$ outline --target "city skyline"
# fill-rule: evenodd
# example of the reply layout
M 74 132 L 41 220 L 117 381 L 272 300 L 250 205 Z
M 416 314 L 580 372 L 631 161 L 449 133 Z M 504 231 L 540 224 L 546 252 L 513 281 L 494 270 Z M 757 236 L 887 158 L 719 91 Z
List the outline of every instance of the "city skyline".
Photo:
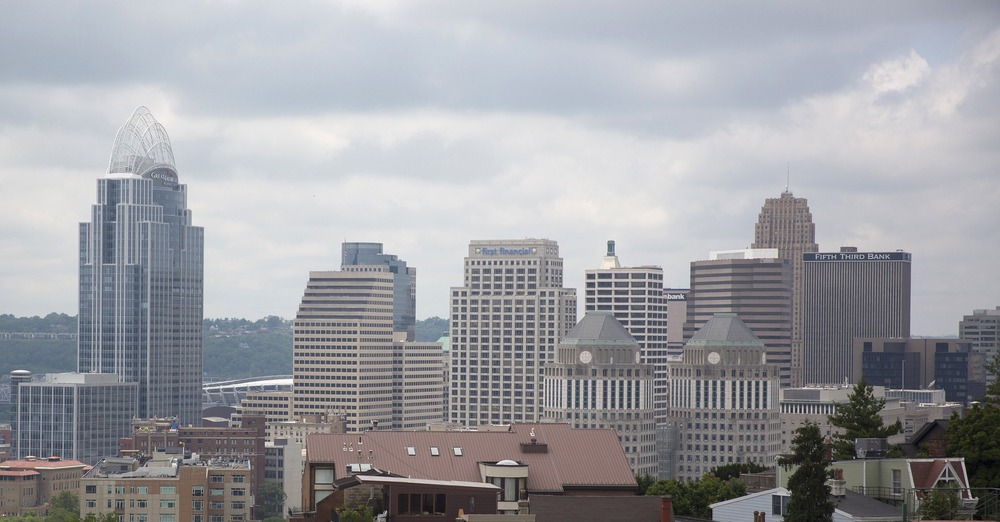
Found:
M 341 241 L 378 241 L 419 269 L 417 318 L 448 316 L 449 289 L 463 281 L 459 261 L 473 238 L 547 238 L 559 242 L 567 287 L 583 292 L 585 271 L 597 265 L 608 239 L 617 240 L 625 266 L 657 265 L 664 269 L 664 287 L 687 288 L 689 265 L 710 251 L 750 246 L 762 203 L 785 189 L 808 200 L 821 252 L 849 245 L 865 251 L 913 253 L 912 335 L 956 335 L 962 316 L 998 305 L 1000 280 L 986 277 L 1000 249 L 992 238 L 1000 225 L 994 135 L 1000 134 L 1000 10 L 986 3 L 889 2 L 871 5 L 724 4 L 720 7 L 626 3 L 609 6 L 365 2 L 290 7 L 247 3 L 198 6 L 199 17 L 186 16 L 187 6 L 133 6 L 97 1 L 84 10 L 52 7 L 43 2 L 12 6 L 0 22 L 0 41 L 21 51 L 0 57 L 0 185 L 0 233 L 7 254 L 0 263 L 0 312 L 18 315 L 77 314 L 76 228 L 94 198 L 93 181 L 107 166 L 107 137 L 134 106 L 146 105 L 170 131 L 198 223 L 205 228 L 205 317 L 293 317 L 309 270 L 336 270 Z M 173 38 L 155 39 L 149 48 L 121 43 L 146 40 L 149 19 Z

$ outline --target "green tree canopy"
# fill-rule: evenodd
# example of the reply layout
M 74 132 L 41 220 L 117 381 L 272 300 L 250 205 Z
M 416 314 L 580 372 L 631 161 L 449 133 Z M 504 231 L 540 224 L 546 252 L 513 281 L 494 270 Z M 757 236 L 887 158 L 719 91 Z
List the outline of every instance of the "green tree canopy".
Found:
M 953 414 L 948 424 L 946 433 L 947 447 L 947 455 L 954 457 L 964 457 L 971 487 L 979 487 L 1000 488 L 1000 378 L 989 386 L 981 404 L 965 411 L 964 415 Z M 986 367 L 990 372 L 1000 370 L 1000 351 Z
M 692 482 L 683 482 L 673 479 L 661 480 L 650 486 L 646 491 L 646 495 L 657 496 L 668 495 L 672 497 L 673 508 L 676 515 L 707 519 L 711 519 L 711 504 L 742 496 L 746 494 L 745 484 L 737 480 L 722 480 L 712 474 L 706 473 L 700 480 Z
M 792 455 L 781 460 L 780 464 L 786 468 L 798 466 L 789 478 L 788 488 L 791 493 L 788 505 L 788 512 L 784 517 L 784 522 L 831 522 L 835 506 L 830 500 L 830 487 L 826 484 L 828 459 L 825 445 L 818 425 L 808 422 L 796 430 L 792 443 Z
M 54 495 L 50 503 L 50 509 L 60 509 L 72 514 L 79 515 L 80 511 L 79 504 L 79 499 L 78 495 L 70 491 L 63 491 L 55 495 Z
M 255 500 L 257 509 L 256 516 L 262 518 L 266 518 L 274 516 L 281 516 L 283 513 L 283 505 L 287 496 L 283 489 L 281 484 L 276 482 L 265 482 L 257 489 L 257 495 Z
M 921 517 L 925 520 L 954 520 L 958 518 L 960 505 L 959 497 L 957 489 L 953 485 L 949 487 L 937 488 L 923 493 L 920 505 L 920 511 Z
M 711 470 L 710 473 L 722 480 L 728 480 L 739 477 L 745 473 L 759 473 L 769 469 L 754 462 L 745 462 L 743 463 L 734 463 L 716 467 Z
M 848 398 L 848 402 L 838 405 L 836 413 L 828 417 L 831 424 L 844 431 L 833 436 L 833 451 L 835 460 L 846 460 L 855 458 L 855 439 L 862 438 L 886 438 L 901 433 L 903 429 L 899 420 L 887 427 L 880 413 L 887 401 L 883 398 L 875 398 L 873 392 L 874 388 L 862 378 L 854 387 Z

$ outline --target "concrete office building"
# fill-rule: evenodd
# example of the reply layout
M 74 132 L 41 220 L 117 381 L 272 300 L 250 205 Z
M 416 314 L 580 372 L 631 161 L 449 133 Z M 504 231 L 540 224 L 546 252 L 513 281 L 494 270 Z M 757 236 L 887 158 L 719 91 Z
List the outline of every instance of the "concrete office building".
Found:
M 684 327 L 685 339 L 689 338 L 717 313 L 734 313 L 765 345 L 768 362 L 778 365 L 780 381 L 783 387 L 791 384 L 792 289 L 792 266 L 790 261 L 779 257 L 777 249 L 747 249 L 741 250 L 710 252 L 708 260 L 691 262 L 691 289 L 687 297 L 687 320 Z
M 137 417 L 178 416 L 184 424 L 199 424 L 201 417 L 203 290 L 203 229 L 192 225 L 192 213 L 187 207 L 187 186 L 179 183 L 170 142 L 166 132 L 145 107 L 138 108 L 116 135 L 107 174 L 97 180 L 97 204 L 92 206 L 91 220 L 79 226 L 79 288 L 78 371 L 82 373 L 114 373 L 121 381 L 138 383 Z
M 118 455 L 119 440 L 130 435 L 130 422 L 135 412 L 139 383 L 131 382 L 121 383 L 115 374 L 88 374 L 72 373 L 48 374 L 37 380 L 32 380 L 29 372 L 20 370 L 11 378 L 12 418 L 12 452 L 16 458 L 54 456 L 94 464 L 104 457 Z
M 641 361 L 641 346 L 610 312 L 587 312 L 583 319 L 564 336 L 557 349 L 555 359 L 545 365 L 544 417 L 557 422 L 565 422 L 576 428 L 610 428 L 616 431 L 634 474 L 657 476 L 657 462 L 654 411 L 654 366 Z
M 464 262 L 463 286 L 451 288 L 450 332 L 451 376 L 450 420 L 468 426 L 538 421 L 541 417 L 543 400 L 543 365 L 553 359 L 559 339 L 576 324 L 576 290 L 563 287 L 563 263 L 557 242 L 544 239 L 476 240 L 470 243 Z
M 787 186 L 779 198 L 766 198 L 755 226 L 755 238 L 751 248 L 777 248 L 779 257 L 792 262 L 792 305 L 791 380 L 793 386 L 802 386 L 802 295 L 803 275 L 802 254 L 818 252 L 818 245 L 815 241 L 815 228 L 806 198 L 795 198 Z
M 663 289 L 663 270 L 656 266 L 622 267 L 615 252 L 615 241 L 608 241 L 608 249 L 600 268 L 585 271 L 585 312 L 600 311 L 609 312 L 639 344 L 642 363 L 650 365 L 654 370 L 653 403 L 657 422 L 666 422 L 669 369 L 667 363 L 667 321 Z
M 986 378 L 984 366 L 985 354 L 972 350 L 972 341 L 965 339 L 931 338 L 855 338 L 852 351 L 853 375 L 859 375 L 871 384 L 893 389 L 939 389 L 945 391 L 945 401 L 967 405 L 985 392 Z
M 687 320 L 687 299 L 690 289 L 686 288 L 681 289 L 675 288 L 664 288 L 664 296 L 667 324 L 667 351 L 669 357 L 680 357 L 683 352 L 684 340 L 684 324 Z
M 854 247 L 843 247 L 839 253 L 803 253 L 803 348 L 804 380 L 810 384 L 837 384 L 844 381 L 855 382 L 862 376 L 854 371 L 853 344 L 856 338 L 906 338 L 910 336 L 911 254 L 904 252 L 858 252 Z
M 764 344 L 735 314 L 718 314 L 703 325 L 685 345 L 682 363 L 671 366 L 670 418 L 676 430 L 675 472 L 673 478 L 686 481 L 698 480 L 703 474 L 715 467 L 734 463 L 751 462 L 770 467 L 781 448 L 780 432 L 778 366 L 768 361 Z
M 399 341 L 394 327 L 395 277 L 388 265 L 357 265 L 346 271 L 311 272 L 294 324 L 293 355 L 293 415 L 321 415 L 331 411 L 343 414 L 346 431 L 358 431 L 375 428 L 413 427 L 440 419 L 443 407 L 441 349 L 437 343 L 414 343 Z
M 345 242 L 342 246 L 342 271 L 370 271 L 372 266 L 387 267 L 393 278 L 393 296 L 394 306 L 393 328 L 395 332 L 406 334 L 401 337 L 397 336 L 397 340 L 411 341 L 415 340 L 416 302 L 416 268 L 407 266 L 406 262 L 393 255 L 383 253 L 383 247 L 382 243 L 360 242 Z
M 1000 350 L 1000 306 L 992 310 L 986 309 L 974 310 L 972 314 L 963 316 L 959 326 L 959 338 L 971 340 L 974 351 L 984 354 L 986 362 L 992 362 Z M 990 381 L 997 376 L 990 376 Z

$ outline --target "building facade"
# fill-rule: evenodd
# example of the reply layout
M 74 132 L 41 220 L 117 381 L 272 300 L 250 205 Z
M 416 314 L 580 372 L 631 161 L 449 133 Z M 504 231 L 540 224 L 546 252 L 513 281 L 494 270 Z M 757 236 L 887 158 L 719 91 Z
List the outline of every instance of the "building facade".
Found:
M 393 325 L 394 331 L 406 334 L 401 340 L 410 341 L 415 340 L 416 304 L 416 268 L 407 266 L 406 262 L 393 255 L 383 253 L 383 247 L 382 243 L 360 242 L 345 242 L 342 246 L 342 271 L 360 271 L 371 270 L 365 267 L 386 267 L 393 278 L 393 308 L 394 312 Z
M 680 357 L 683 352 L 684 340 L 684 324 L 687 319 L 687 298 L 690 292 L 690 288 L 665 288 L 664 293 L 667 327 L 667 349 L 669 357 Z
M 585 271 L 585 312 L 599 311 L 610 312 L 639 345 L 642 363 L 651 366 L 654 372 L 653 407 L 657 422 L 666 422 L 669 369 L 667 362 L 667 319 L 663 289 L 663 270 L 657 266 L 622 267 L 615 252 L 614 242 L 609 240 L 607 253 L 600 268 Z
M 689 338 L 717 313 L 734 313 L 765 345 L 769 363 L 778 365 L 781 384 L 788 387 L 791 382 L 792 355 L 792 262 L 780 257 L 777 249 L 747 249 L 742 250 L 710 252 L 708 260 L 691 262 L 690 291 L 687 297 L 687 320 L 684 326 L 685 338 Z
M 768 362 L 764 344 L 735 314 L 718 314 L 702 326 L 685 345 L 682 362 L 671 367 L 671 421 L 676 427 L 675 479 L 687 481 L 698 480 L 705 473 L 716 467 L 736 463 L 752 462 L 771 468 L 781 448 L 780 432 L 778 366 Z
M 120 520 L 139 522 L 237 522 L 253 520 L 254 490 L 251 486 L 251 466 L 249 461 L 234 458 L 229 460 L 215 459 L 211 460 L 185 459 L 180 455 L 158 456 L 141 466 L 136 459 L 116 458 L 102 461 L 83 476 L 79 492 L 81 517 L 111 513 L 116 513 Z
M 344 413 L 347 431 L 359 431 L 376 425 L 389 426 L 392 421 L 393 324 L 394 275 L 386 270 L 365 272 L 311 272 L 294 324 L 293 353 L 293 406 L 295 415 L 321 415 L 331 410 Z
M 12 379 L 12 452 L 17 458 L 54 456 L 94 464 L 104 457 L 118 455 L 119 440 L 130 434 L 130 424 L 137 404 L 138 384 L 134 382 L 121 383 L 115 374 L 95 374 L 64 373 L 46 375 L 39 380 Z M 21 377 L 27 372 L 19 371 Z
M 333 411 L 341 415 L 347 432 L 381 428 L 413 428 L 439 421 L 444 413 L 443 372 L 440 344 L 403 341 L 406 336 L 396 330 L 394 314 L 396 277 L 389 265 L 355 265 L 345 271 L 311 272 L 294 324 L 293 351 L 293 412 L 295 416 L 323 415 Z
M 751 248 L 777 248 L 779 257 L 792 263 L 792 303 L 791 380 L 793 386 L 802 386 L 802 338 L 803 254 L 818 252 L 818 245 L 815 241 L 815 228 L 806 198 L 797 198 L 786 188 L 778 198 L 767 198 L 762 208 L 755 226 L 755 237 Z
M 868 383 L 894 389 L 944 389 L 946 401 L 965 405 L 981 396 L 985 389 L 986 374 L 984 370 L 985 354 L 972 350 L 972 341 L 964 339 L 932 338 L 855 338 L 853 345 L 852 361 L 854 366 L 853 373 L 865 379 Z
M 201 414 L 203 290 L 204 284 L 203 228 L 192 225 L 192 213 L 187 207 L 187 187 L 179 181 L 167 132 L 144 107 L 140 107 L 117 133 L 108 171 L 97 183 L 97 203 L 92 206 L 91 220 L 79 226 L 79 284 L 78 371 L 82 373 L 114 373 L 121 382 L 138 382 L 138 417 L 178 416 L 183 423 L 200 424 Z
M 465 261 L 463 286 L 451 288 L 450 332 L 451 375 L 450 420 L 469 426 L 540 420 L 542 412 L 544 364 L 553 360 L 556 347 L 564 334 L 576 324 L 576 290 L 563 287 L 563 264 L 557 242 L 543 239 L 471 241 Z
M 564 336 L 557 349 L 555 360 L 545 365 L 544 418 L 566 423 L 575 428 L 612 428 L 616 432 L 635 475 L 657 476 L 656 437 L 654 411 L 654 366 L 641 360 L 641 346 L 609 312 L 588 312 L 580 322 Z
M 77 495 L 80 489 L 80 480 L 86 467 L 83 462 L 53 456 L 42 458 L 32 456 L 21 460 L 9 460 L 0 462 L 0 518 L 6 515 L 20 515 L 29 512 L 43 512 L 54 496 L 66 491 Z
M 963 316 L 959 326 L 959 338 L 971 340 L 974 351 L 984 354 L 986 362 L 992 362 L 1000 350 L 1000 306 L 992 310 L 988 309 L 974 310 L 972 314 Z M 997 376 L 988 376 L 992 380 Z
M 906 338 L 910 336 L 911 254 L 904 252 L 858 252 L 853 247 L 843 247 L 840 252 L 803 254 L 803 362 L 805 382 L 811 384 L 838 384 L 844 381 L 855 382 L 862 376 L 855 374 L 852 352 L 855 338 Z

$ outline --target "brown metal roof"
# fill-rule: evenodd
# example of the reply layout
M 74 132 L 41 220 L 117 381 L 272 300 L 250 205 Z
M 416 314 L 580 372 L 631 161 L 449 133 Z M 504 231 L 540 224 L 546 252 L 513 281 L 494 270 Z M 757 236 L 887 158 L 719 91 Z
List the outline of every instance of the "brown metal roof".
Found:
M 345 476 L 347 464 L 368 463 L 381 470 L 414 478 L 435 480 L 482 481 L 478 463 L 511 460 L 528 465 L 528 493 L 562 492 L 566 489 L 636 489 L 636 482 L 616 433 L 610 429 L 575 429 L 566 424 L 512 424 L 510 431 L 492 432 L 450 431 L 374 431 L 350 434 L 312 434 L 307 437 L 308 458 L 309 463 L 335 462 L 336 477 Z M 432 455 L 432 448 L 437 448 L 438 455 Z M 455 448 L 460 448 L 461 455 L 456 455 Z M 536 440 L 532 442 L 532 430 Z

